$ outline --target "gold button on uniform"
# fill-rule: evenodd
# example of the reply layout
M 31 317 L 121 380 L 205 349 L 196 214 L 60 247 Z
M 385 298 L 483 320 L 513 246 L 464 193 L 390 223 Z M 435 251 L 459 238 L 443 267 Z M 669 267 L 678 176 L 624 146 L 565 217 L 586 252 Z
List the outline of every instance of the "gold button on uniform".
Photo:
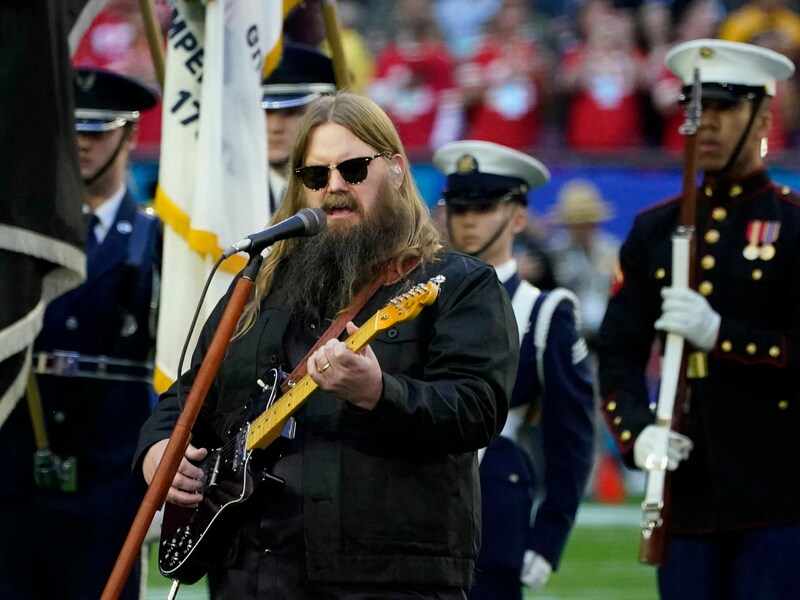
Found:
M 708 270 L 713 269 L 715 265 L 715 257 L 711 255 L 704 255 L 701 260 L 701 265 L 703 269 Z
M 779 357 L 781 352 L 779 347 L 775 346 L 771 346 L 773 347 L 770 347 L 769 352 L 770 357 L 775 358 Z
M 746 349 L 747 354 L 751 355 L 755 355 L 757 351 L 757 347 L 755 343 L 751 343 L 747 344 Z
M 517 483 L 520 479 L 518 474 L 514 473 L 510 473 L 512 474 L 509 474 L 508 479 L 511 483 Z
M 620 416 L 618 416 L 613 419 L 613 423 L 614 425 L 618 425 L 621 423 L 622 419 Z
M 620 437 L 621 441 L 626 442 L 630 440 L 631 436 L 631 432 L 628 430 L 623 430 L 625 431 L 621 432 Z
M 724 352 L 730 352 L 732 349 L 732 343 L 728 340 L 724 340 L 720 345 L 721 350 Z
M 739 196 L 743 192 L 743 188 L 739 185 L 737 184 L 733 186 L 732 186 L 729 192 L 730 197 L 735 198 Z
M 788 186 L 783 186 L 781 189 L 781 194 L 784 195 L 789 195 L 791 191 L 790 187 Z
M 705 234 L 704 238 L 706 242 L 710 244 L 714 244 L 718 242 L 720 237 L 719 231 L 714 229 L 709 229 Z
M 712 217 L 714 220 L 719 222 L 724 221 L 727 216 L 727 212 L 725 208 L 721 207 L 715 207 L 712 212 Z
M 786 410 L 787 409 L 789 404 L 787 400 L 780 400 L 778 403 L 778 408 L 782 410 Z
M 752 279 L 756 281 L 761 280 L 763 276 L 763 273 L 761 269 L 754 269 L 752 272 Z
M 655 273 L 655 278 L 658 279 L 662 279 L 666 276 L 666 272 L 664 268 L 658 268 Z
M 698 290 L 701 294 L 705 296 L 709 296 L 713 291 L 713 284 L 708 281 L 703 281 L 698 285 Z
M 606 408 L 607 411 L 612 412 L 616 409 L 617 405 L 615 401 L 612 400 L 607 403 Z
M 713 195 L 713 189 L 709 186 L 705 186 L 704 190 L 704 194 L 708 197 L 714 196 Z

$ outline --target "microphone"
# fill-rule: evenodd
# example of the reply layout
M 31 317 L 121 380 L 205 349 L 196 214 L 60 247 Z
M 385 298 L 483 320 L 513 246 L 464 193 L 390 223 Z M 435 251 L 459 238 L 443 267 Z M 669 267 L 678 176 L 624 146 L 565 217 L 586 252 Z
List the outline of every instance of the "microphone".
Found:
M 222 256 L 223 260 L 238 252 L 247 251 L 252 254 L 258 252 L 280 240 L 295 237 L 316 235 L 326 227 L 326 216 L 323 210 L 316 208 L 303 208 L 294 215 L 259 232 L 250 235 L 240 240 L 223 252 Z

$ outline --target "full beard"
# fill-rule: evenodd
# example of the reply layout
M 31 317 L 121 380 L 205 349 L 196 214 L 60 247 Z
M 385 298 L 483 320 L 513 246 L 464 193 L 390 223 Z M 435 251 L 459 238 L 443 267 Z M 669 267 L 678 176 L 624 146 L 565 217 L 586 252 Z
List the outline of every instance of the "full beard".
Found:
M 359 224 L 352 226 L 340 221 L 331 221 L 321 233 L 309 238 L 300 238 L 293 252 L 285 259 L 281 275 L 283 287 L 286 293 L 287 307 L 295 317 L 311 324 L 327 315 L 334 315 L 346 307 L 358 291 L 372 280 L 401 246 L 407 235 L 396 210 L 398 199 L 395 191 L 386 181 L 379 191 L 372 209 L 367 214 L 351 194 L 337 194 L 326 197 L 323 207 L 347 207 L 359 213 L 362 218 Z

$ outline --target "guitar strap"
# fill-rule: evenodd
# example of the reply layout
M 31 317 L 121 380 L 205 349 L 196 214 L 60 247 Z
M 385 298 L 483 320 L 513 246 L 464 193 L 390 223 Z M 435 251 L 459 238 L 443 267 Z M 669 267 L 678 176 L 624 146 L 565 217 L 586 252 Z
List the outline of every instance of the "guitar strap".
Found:
M 409 273 L 415 269 L 419 262 L 417 258 L 412 258 L 403 265 L 403 273 L 399 273 L 390 268 L 384 269 L 369 283 L 363 287 L 344 310 L 340 312 L 328 328 L 281 385 L 281 390 L 284 394 L 307 374 L 306 364 L 312 354 L 329 340 L 334 338 L 338 338 L 345 329 L 347 322 L 352 320 L 365 304 L 382 285 L 390 285 L 398 282 L 403 275 Z

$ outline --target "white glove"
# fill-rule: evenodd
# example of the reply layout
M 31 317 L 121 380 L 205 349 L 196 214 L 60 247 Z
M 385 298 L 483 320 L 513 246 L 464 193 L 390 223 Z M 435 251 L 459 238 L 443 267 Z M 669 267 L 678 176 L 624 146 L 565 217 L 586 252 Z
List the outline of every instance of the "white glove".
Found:
M 521 582 L 533 591 L 538 591 L 546 584 L 552 571 L 552 567 L 547 560 L 537 553 L 531 550 L 527 550 L 524 555 L 523 560 L 523 564 L 520 576 Z
M 720 315 L 710 307 L 709 303 L 702 295 L 691 289 L 666 287 L 662 289 L 662 314 L 654 325 L 656 329 L 676 334 L 682 336 L 700 350 L 709 351 L 714 348 L 718 334 L 721 320 Z
M 648 470 L 665 468 L 673 472 L 682 460 L 686 460 L 693 447 L 692 441 L 686 436 L 673 431 L 663 426 L 649 425 L 642 430 L 634 444 L 634 462 L 639 468 Z M 666 448 L 666 456 L 662 455 Z

